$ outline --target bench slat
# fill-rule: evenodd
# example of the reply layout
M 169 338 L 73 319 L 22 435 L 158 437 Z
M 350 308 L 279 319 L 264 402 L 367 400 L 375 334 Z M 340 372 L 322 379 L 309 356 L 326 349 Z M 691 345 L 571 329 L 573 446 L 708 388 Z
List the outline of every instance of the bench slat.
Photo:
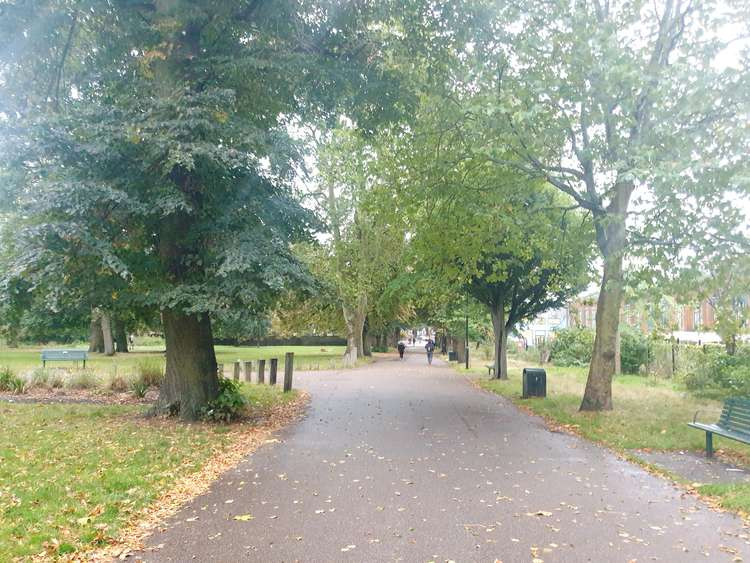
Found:
M 43 362 L 52 361 L 86 361 L 88 358 L 88 352 L 84 350 L 41 350 L 41 359 Z
M 729 431 L 744 432 L 750 434 L 750 425 L 735 424 L 731 423 L 729 424 L 719 424 L 719 426 L 724 429 Z
M 694 428 L 713 433 L 717 435 L 743 442 L 750 442 L 750 433 L 738 432 L 732 431 L 713 424 L 688 423 L 689 426 Z
M 733 413 L 728 416 L 723 416 L 719 418 L 719 425 L 736 424 L 745 424 L 750 425 L 750 415 L 739 414 L 737 413 Z

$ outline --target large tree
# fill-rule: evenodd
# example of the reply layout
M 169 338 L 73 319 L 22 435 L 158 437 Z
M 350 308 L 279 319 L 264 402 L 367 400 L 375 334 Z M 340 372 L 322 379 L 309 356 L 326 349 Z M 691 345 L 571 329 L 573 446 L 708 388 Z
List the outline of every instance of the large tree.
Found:
M 623 271 L 629 257 L 637 264 L 645 261 L 655 271 L 674 269 L 716 247 L 746 244 L 740 230 L 745 216 L 734 203 L 739 194 L 747 194 L 748 112 L 750 97 L 750 75 L 747 56 L 728 66 L 718 60 L 733 38 L 724 25 L 733 20 L 748 24 L 746 4 L 738 2 L 675 0 L 606 2 L 553 0 L 540 9 L 537 2 L 524 1 L 499 5 L 482 27 L 486 31 L 465 55 L 470 74 L 457 82 L 474 94 L 474 106 L 467 111 L 462 121 L 471 125 L 475 142 L 493 162 L 549 182 L 592 215 L 602 269 L 594 349 L 581 410 L 612 409 L 611 381 L 614 373 L 618 327 L 624 284 Z
M 307 283 L 306 274 L 290 251 L 290 242 L 305 239 L 316 221 L 297 203 L 292 183 L 298 152 L 288 133 L 292 122 L 347 112 L 361 129 L 369 129 L 393 107 L 392 76 L 383 64 L 384 51 L 378 47 L 386 31 L 376 22 L 390 16 L 388 4 L 377 2 L 222 0 L 210 3 L 194 0 L 118 0 L 106 3 L 95 1 L 31 0 L 0 5 L 0 128 L 7 158 L 2 165 L 6 200 L 28 220 L 18 232 L 18 246 L 29 250 L 19 256 L 15 271 L 35 271 L 34 252 L 57 248 L 58 266 L 49 270 L 52 275 L 77 253 L 96 258 L 98 268 L 120 278 L 139 305 L 160 309 L 167 346 L 166 378 L 159 399 L 160 407 L 190 420 L 219 392 L 210 314 L 238 307 L 265 310 L 286 286 Z
M 327 255 L 325 279 L 335 290 L 339 300 L 346 329 L 347 351 L 361 357 L 366 354 L 365 329 L 368 316 L 379 309 L 382 314 L 386 301 L 382 298 L 387 287 L 402 272 L 407 226 L 403 217 L 382 204 L 383 199 L 392 198 L 393 190 L 382 172 L 379 154 L 381 137 L 364 138 L 349 127 L 340 127 L 319 147 L 318 156 L 320 191 L 317 198 L 331 236 L 322 249 Z

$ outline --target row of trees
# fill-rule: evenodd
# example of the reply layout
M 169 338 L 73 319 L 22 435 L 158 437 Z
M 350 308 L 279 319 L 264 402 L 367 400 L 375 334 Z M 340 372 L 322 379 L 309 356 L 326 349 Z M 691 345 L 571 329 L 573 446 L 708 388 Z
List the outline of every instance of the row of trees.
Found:
M 385 337 L 401 322 L 446 319 L 467 292 L 492 315 L 498 376 L 504 376 L 507 332 L 518 323 L 568 299 L 586 285 L 592 262 L 602 269 L 594 349 L 582 409 L 610 409 L 619 316 L 628 264 L 641 283 L 654 284 L 705 273 L 708 258 L 736 256 L 746 249 L 745 219 L 733 200 L 747 193 L 747 122 L 750 93 L 747 57 L 722 66 L 717 61 L 730 42 L 723 30 L 727 21 L 748 21 L 743 3 L 711 1 L 550 2 L 541 12 L 535 2 L 401 0 L 364 2 L 231 0 L 117 0 L 104 4 L 94 1 L 24 0 L 0 6 L 0 112 L 6 287 L 21 282 L 53 310 L 126 310 L 160 315 L 167 345 L 167 370 L 159 407 L 189 420 L 218 392 L 212 318 L 237 312 L 263 318 L 273 307 L 282 326 L 304 318 L 320 330 L 338 327 L 346 333 L 350 355 L 366 354 L 367 333 Z

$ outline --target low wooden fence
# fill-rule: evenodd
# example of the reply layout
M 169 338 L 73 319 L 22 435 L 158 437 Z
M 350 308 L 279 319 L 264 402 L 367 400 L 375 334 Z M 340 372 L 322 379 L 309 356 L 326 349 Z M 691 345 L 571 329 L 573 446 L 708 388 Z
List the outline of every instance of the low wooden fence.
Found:
M 266 383 L 266 371 L 267 359 L 262 359 L 251 361 L 236 360 L 233 364 L 232 376 L 235 381 L 243 381 L 247 383 L 266 384 L 274 386 L 277 385 L 278 358 L 270 358 L 268 361 L 268 379 Z M 284 392 L 289 392 L 292 388 L 294 365 L 294 352 L 285 353 L 283 379 L 282 383 Z M 217 369 L 219 377 L 225 377 L 224 368 L 224 364 L 218 364 Z

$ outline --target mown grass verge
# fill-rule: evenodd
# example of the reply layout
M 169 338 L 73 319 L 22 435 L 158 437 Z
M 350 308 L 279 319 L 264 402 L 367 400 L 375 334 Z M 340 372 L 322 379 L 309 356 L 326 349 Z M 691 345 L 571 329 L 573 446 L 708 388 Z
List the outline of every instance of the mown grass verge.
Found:
M 215 349 L 217 361 L 224 364 L 225 372 L 231 374 L 232 364 L 235 360 L 250 361 L 275 358 L 279 358 L 279 369 L 282 373 L 286 352 L 295 353 L 295 370 L 300 371 L 312 370 L 339 369 L 344 365 L 343 355 L 345 350 L 344 346 L 295 346 L 241 347 L 217 345 Z M 93 372 L 100 375 L 125 374 L 136 373 L 143 362 L 151 362 L 163 366 L 164 362 L 164 346 L 154 345 L 145 346 L 139 345 L 131 353 L 121 353 L 111 357 L 90 353 L 86 366 Z M 17 372 L 38 368 L 42 366 L 40 355 L 42 349 L 86 349 L 86 345 L 47 345 L 43 346 L 27 346 L 16 348 L 8 348 L 0 347 L 0 366 L 6 366 Z M 50 362 L 49 367 L 75 369 L 75 362 Z
M 618 376 L 613 383 L 614 411 L 591 413 L 578 411 L 586 380 L 586 370 L 582 368 L 560 368 L 547 365 L 547 399 L 521 399 L 521 367 L 513 363 L 507 382 L 483 378 L 478 380 L 481 387 L 509 398 L 517 405 L 543 417 L 553 424 L 578 434 L 585 438 L 605 445 L 623 454 L 632 455 L 631 450 L 686 450 L 702 452 L 705 445 L 705 434 L 687 426 L 697 411 L 699 420 L 715 423 L 721 410 L 721 402 L 693 397 L 672 381 L 638 376 Z M 721 507 L 750 514 L 750 484 L 712 484 L 696 487 L 699 493 L 713 497 Z M 740 443 L 714 436 L 714 445 L 719 455 L 737 464 L 750 466 L 750 447 Z M 475 368 L 471 372 L 478 374 L 483 370 Z
M 52 405 L 0 403 L 0 522 L 0 562 L 43 553 L 55 557 L 105 545 L 114 540 L 121 528 L 180 479 L 196 474 L 206 464 L 234 447 L 244 432 L 253 432 L 249 425 L 184 424 L 171 420 L 144 418 L 144 406 L 61 404 Z M 243 391 L 253 406 L 262 409 L 281 406 L 299 397 L 296 392 L 285 394 L 269 387 L 244 385 Z

